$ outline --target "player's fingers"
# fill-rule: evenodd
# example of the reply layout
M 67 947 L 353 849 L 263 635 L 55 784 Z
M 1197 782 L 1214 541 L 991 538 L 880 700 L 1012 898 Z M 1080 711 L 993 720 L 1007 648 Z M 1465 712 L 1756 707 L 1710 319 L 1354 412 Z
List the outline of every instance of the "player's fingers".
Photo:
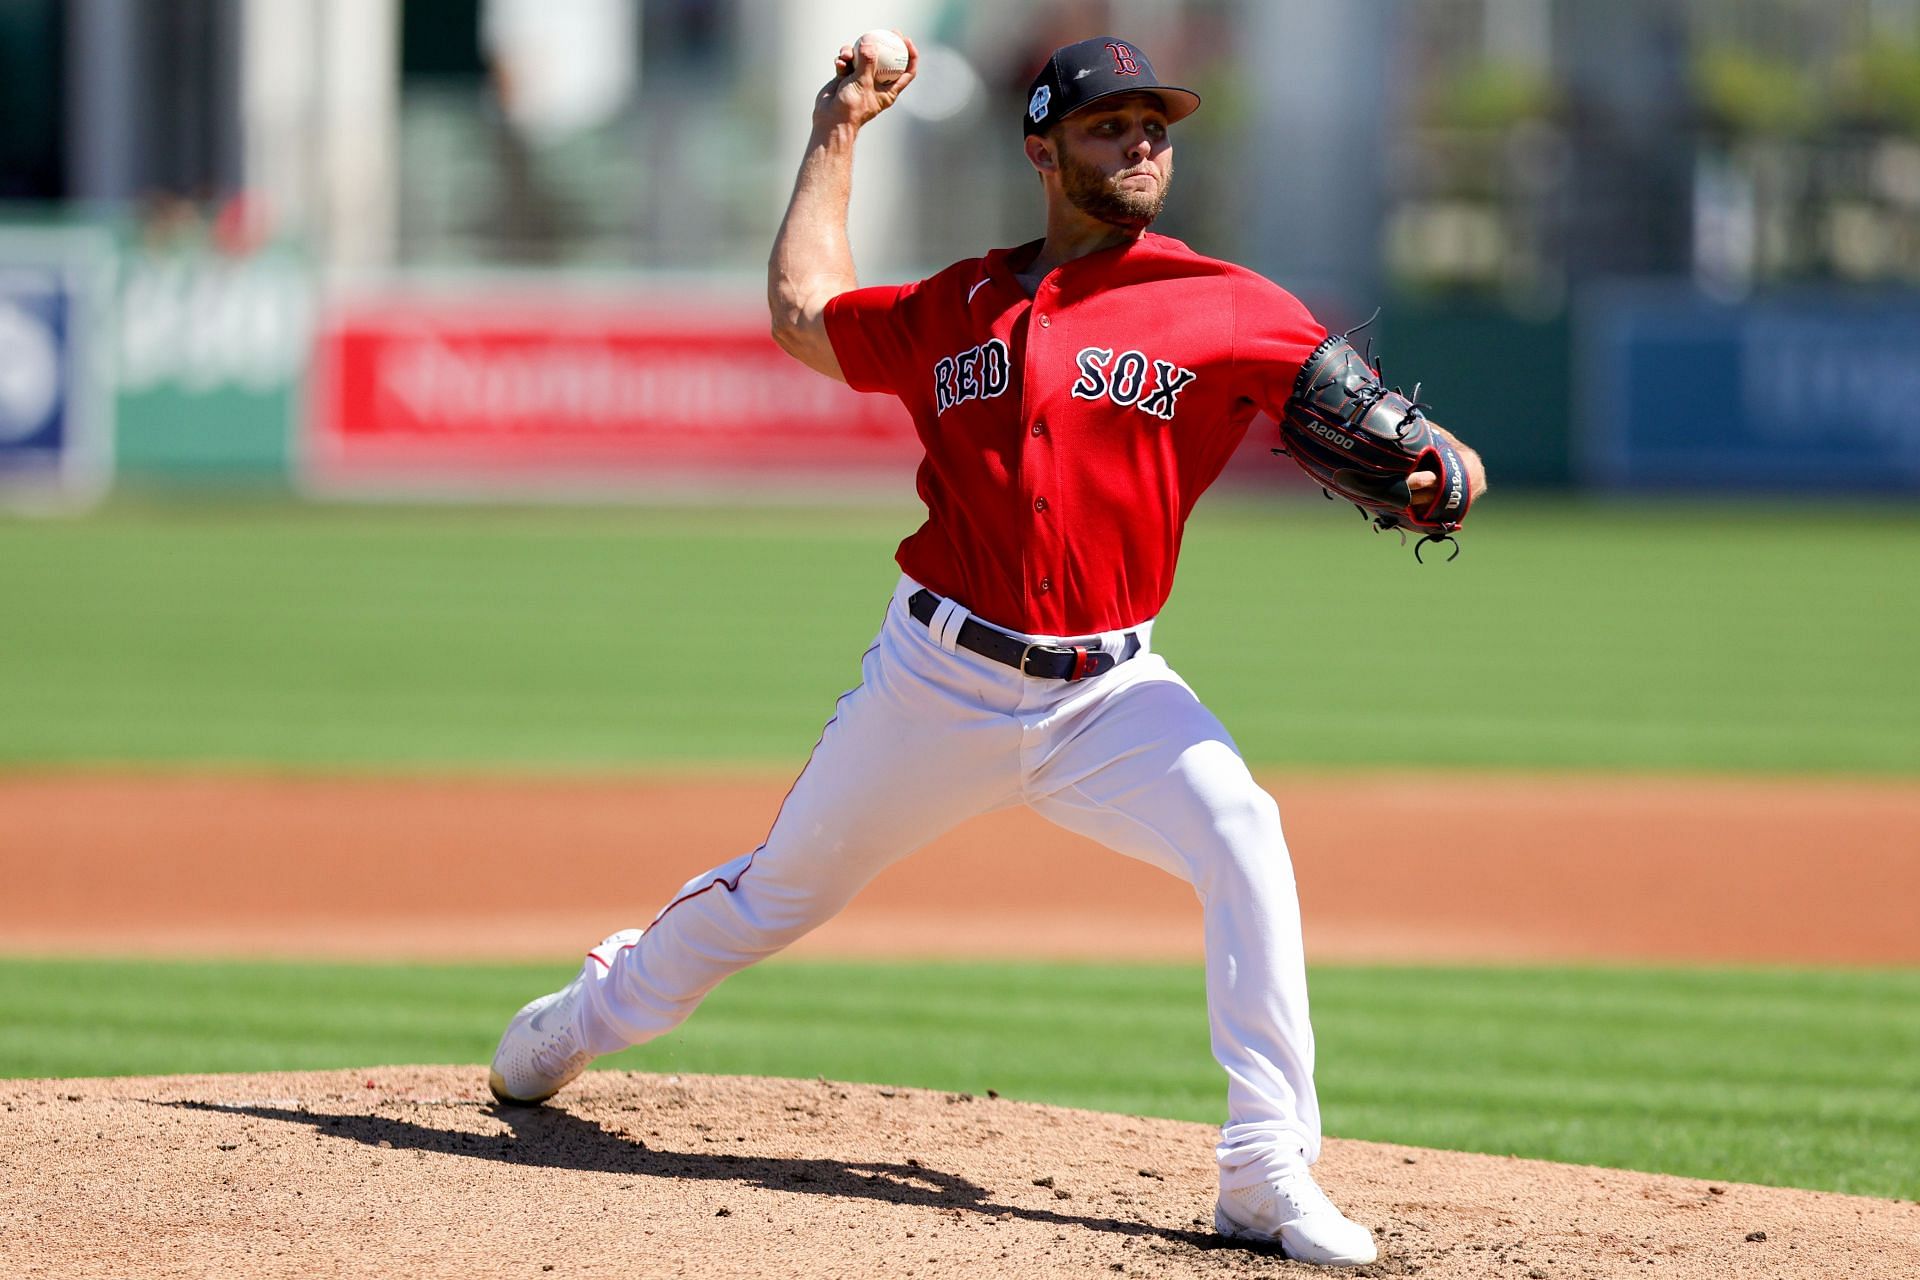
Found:
M 875 51 L 863 35 L 850 49 L 852 78 L 870 91 L 874 89 L 877 66 Z
M 906 68 L 888 87 L 889 91 L 896 96 L 912 81 L 917 72 L 918 56 L 917 47 L 912 40 L 897 29 L 894 33 L 900 36 L 907 49 L 908 59 Z
M 1411 495 L 1418 496 L 1434 489 L 1439 485 L 1440 479 L 1438 473 L 1424 470 L 1411 473 L 1406 480 Z

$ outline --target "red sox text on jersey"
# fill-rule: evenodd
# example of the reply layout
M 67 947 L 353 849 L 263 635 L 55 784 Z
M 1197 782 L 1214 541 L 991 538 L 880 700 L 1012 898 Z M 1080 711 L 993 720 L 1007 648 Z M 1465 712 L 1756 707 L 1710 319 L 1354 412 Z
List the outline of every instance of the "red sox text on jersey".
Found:
M 997 397 L 1007 390 L 1010 380 L 1010 357 L 1006 343 L 996 338 L 957 354 L 939 359 L 934 366 L 936 412 L 940 414 L 957 405 L 974 399 Z
M 1117 356 L 1111 348 L 1087 347 L 1078 353 L 1075 361 L 1080 374 L 1069 393 L 1078 399 L 1097 400 L 1105 396 L 1121 407 L 1139 407 L 1142 411 L 1164 420 L 1172 421 L 1178 396 L 1198 375 L 1192 370 L 1178 367 L 1165 360 L 1153 359 L 1136 350 L 1125 351 Z
M 1172 421 L 1179 393 L 1198 376 L 1192 371 L 1132 350 L 1117 354 L 1110 348 L 1086 347 L 1074 357 L 1079 374 L 1070 391 L 1074 397 L 1089 400 L 1108 398 L 1119 407 L 1135 408 L 1164 420 Z M 1010 359 L 1006 343 L 994 339 L 937 361 L 933 371 L 937 415 L 971 400 L 1003 395 L 1010 383 Z
M 1030 296 L 1017 275 L 1037 254 L 1038 242 L 964 261 L 916 284 L 857 289 L 836 297 L 825 310 L 828 335 L 849 386 L 900 397 L 926 450 L 917 483 L 929 517 L 900 547 L 896 558 L 909 577 L 1001 626 L 1033 635 L 1076 636 L 1128 627 L 1154 616 L 1168 597 L 1185 520 L 1202 492 L 1221 473 L 1257 410 L 1279 411 L 1305 358 L 1326 334 L 1298 300 L 1251 271 L 1195 253 L 1178 241 L 1148 233 L 1133 241 L 1070 261 L 1044 276 Z

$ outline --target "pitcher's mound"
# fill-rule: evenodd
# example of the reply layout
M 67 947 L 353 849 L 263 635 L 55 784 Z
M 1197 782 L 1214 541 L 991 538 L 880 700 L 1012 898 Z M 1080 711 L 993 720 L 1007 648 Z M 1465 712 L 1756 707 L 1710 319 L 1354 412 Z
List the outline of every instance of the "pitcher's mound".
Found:
M 297 1074 L 0 1082 L 0 1275 L 278 1277 L 283 1276 L 605 1277 L 1270 1276 L 1319 1274 L 1276 1255 L 1218 1241 L 1211 1233 L 1213 1132 L 1208 1126 L 1056 1109 L 993 1098 L 826 1082 L 591 1073 L 546 1109 L 496 1109 L 475 1067 L 421 1067 Z M 1920 1210 L 1911 1204 L 1334 1140 L 1316 1171 L 1336 1201 L 1379 1235 L 1383 1260 L 1353 1274 L 1458 1277 L 1920 1276 Z

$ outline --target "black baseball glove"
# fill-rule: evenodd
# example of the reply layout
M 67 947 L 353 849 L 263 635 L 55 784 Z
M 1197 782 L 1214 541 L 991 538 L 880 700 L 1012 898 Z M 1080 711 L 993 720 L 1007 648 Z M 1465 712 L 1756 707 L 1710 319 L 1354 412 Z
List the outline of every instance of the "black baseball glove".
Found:
M 1416 532 L 1415 555 L 1428 542 L 1452 542 L 1454 558 L 1460 548 L 1452 536 L 1460 529 L 1472 500 L 1470 481 L 1460 451 L 1428 421 L 1418 400 L 1386 386 L 1378 371 L 1345 335 L 1332 335 L 1315 348 L 1302 367 L 1280 423 L 1282 448 L 1329 496 L 1350 500 L 1376 528 Z M 1415 501 L 1407 478 L 1422 470 L 1438 474 L 1439 485 Z

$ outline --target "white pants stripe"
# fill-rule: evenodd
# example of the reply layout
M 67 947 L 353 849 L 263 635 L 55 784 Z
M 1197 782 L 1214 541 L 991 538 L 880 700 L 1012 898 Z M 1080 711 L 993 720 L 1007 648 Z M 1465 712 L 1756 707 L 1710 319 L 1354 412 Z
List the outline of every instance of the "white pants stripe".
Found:
M 1024 802 L 1053 822 L 1186 880 L 1203 904 L 1208 1008 L 1213 1052 L 1228 1075 L 1228 1117 L 1216 1155 L 1230 1186 L 1309 1165 L 1319 1156 L 1320 1130 L 1297 896 L 1276 804 L 1256 785 L 1223 727 L 1164 661 L 1148 649 L 1103 675 L 1076 684 L 1033 679 L 963 649 L 948 649 L 908 615 L 906 599 L 918 586 L 902 578 L 875 645 L 862 657 L 862 683 L 843 696 L 760 848 L 691 879 L 637 942 L 606 959 L 582 1006 L 580 1029 L 589 1048 L 601 1053 L 648 1041 L 678 1026 L 721 979 L 785 947 L 838 912 L 881 870 L 974 815 Z M 1121 635 L 1076 638 L 1117 652 Z

